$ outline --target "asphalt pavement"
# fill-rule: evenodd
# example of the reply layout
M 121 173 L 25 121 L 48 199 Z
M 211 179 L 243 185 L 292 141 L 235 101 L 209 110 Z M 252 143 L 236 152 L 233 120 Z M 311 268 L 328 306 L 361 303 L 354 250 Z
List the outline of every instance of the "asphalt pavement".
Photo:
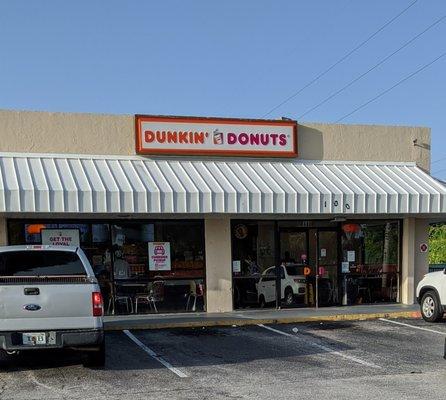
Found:
M 446 390 L 446 361 L 443 356 L 446 333 L 446 323 L 430 324 L 418 319 L 381 320 L 242 326 L 119 331 L 107 333 L 107 360 L 105 369 L 85 369 L 78 354 L 58 351 L 23 354 L 0 367 L 0 399 L 145 399 L 268 399 L 279 398 L 302 399 L 444 399 Z

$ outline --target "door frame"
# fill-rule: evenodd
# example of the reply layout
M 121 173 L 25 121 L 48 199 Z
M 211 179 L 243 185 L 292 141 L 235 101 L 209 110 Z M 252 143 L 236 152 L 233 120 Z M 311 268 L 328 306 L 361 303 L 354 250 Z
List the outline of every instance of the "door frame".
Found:
M 336 283 L 338 291 L 338 296 L 337 303 L 334 303 L 330 306 L 338 306 L 342 304 L 341 300 L 343 295 L 342 276 L 341 260 L 342 252 L 342 234 L 339 223 L 337 223 L 336 226 L 330 227 L 317 227 L 312 229 L 316 229 L 317 244 L 316 271 L 319 277 L 319 263 L 320 247 L 319 232 L 325 231 L 326 232 L 336 232 L 336 245 L 337 249 L 336 266 L 336 274 L 337 276 Z
M 276 241 L 275 239 L 276 245 L 276 310 L 281 308 L 282 293 L 281 282 L 281 273 L 280 269 L 281 263 L 281 252 L 282 248 L 281 244 L 280 235 L 283 232 L 301 232 L 305 233 L 306 237 L 306 248 L 307 260 L 308 262 L 309 246 L 309 227 L 279 227 L 278 221 L 276 221 Z

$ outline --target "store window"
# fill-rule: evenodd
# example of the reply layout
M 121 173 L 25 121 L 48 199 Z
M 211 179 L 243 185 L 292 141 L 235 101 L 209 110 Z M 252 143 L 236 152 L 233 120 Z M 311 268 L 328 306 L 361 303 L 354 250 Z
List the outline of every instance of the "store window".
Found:
M 342 225 L 342 270 L 345 280 L 347 304 L 355 304 L 385 302 L 398 302 L 400 240 L 400 227 L 398 221 L 373 221 L 365 223 L 346 223 Z
M 275 223 L 272 221 L 233 221 L 232 226 L 232 264 L 234 308 L 275 307 L 276 296 L 275 287 L 276 282 L 275 277 L 276 272 L 274 267 L 276 262 L 275 243 Z
M 204 225 L 202 221 L 170 221 L 134 222 L 104 221 L 80 224 L 67 221 L 60 223 L 52 221 L 25 221 L 11 220 L 8 224 L 10 244 L 41 244 L 41 230 L 50 228 L 61 229 L 78 229 L 81 245 L 89 259 L 103 293 L 106 312 L 116 314 L 198 311 L 205 311 L 205 280 Z M 153 247 L 165 250 L 165 261 L 161 269 L 149 261 L 149 243 Z

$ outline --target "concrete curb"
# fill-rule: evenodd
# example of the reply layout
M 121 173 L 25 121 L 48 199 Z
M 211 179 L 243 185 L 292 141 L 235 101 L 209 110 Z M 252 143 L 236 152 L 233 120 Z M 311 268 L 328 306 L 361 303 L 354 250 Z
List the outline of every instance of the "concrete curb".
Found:
M 163 322 L 146 320 L 144 321 L 116 321 L 106 322 L 104 329 L 107 331 L 119 331 L 127 329 L 138 330 L 163 329 L 174 328 L 220 327 L 237 325 L 238 326 L 245 326 L 261 324 L 287 324 L 294 323 L 317 322 L 347 321 L 364 320 L 372 320 L 380 318 L 386 318 L 390 319 L 401 318 L 420 318 L 421 314 L 417 311 L 399 311 L 395 312 L 368 313 L 348 314 L 344 314 L 313 316 L 270 318 L 266 319 L 249 317 L 244 318 L 220 319 L 204 319 L 193 321 L 169 321 Z

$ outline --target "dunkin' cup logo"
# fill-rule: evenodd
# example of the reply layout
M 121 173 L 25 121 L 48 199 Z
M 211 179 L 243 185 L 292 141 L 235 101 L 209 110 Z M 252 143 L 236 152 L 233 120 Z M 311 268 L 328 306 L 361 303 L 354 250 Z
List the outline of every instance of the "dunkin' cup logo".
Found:
M 216 128 L 213 132 L 213 143 L 216 145 L 222 145 L 223 143 L 223 132 L 222 132 L 217 129 Z

